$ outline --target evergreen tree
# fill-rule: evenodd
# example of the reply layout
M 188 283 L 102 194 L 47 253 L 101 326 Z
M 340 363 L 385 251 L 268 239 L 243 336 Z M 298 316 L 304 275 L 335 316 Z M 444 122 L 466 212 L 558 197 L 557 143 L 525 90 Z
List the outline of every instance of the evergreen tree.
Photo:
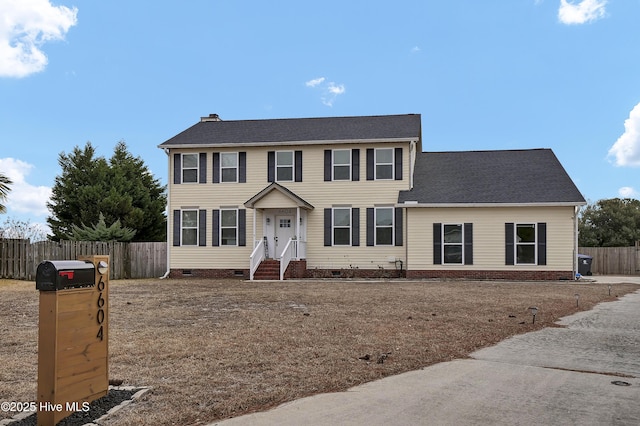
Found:
M 59 156 L 59 162 L 63 172 L 56 178 L 49 207 L 51 215 L 47 220 L 51 228 L 55 241 L 73 235 L 74 229 L 84 229 L 85 224 L 99 225 L 101 213 L 106 223 L 114 224 L 118 221 L 124 227 L 135 231 L 134 241 L 164 241 L 166 237 L 166 221 L 165 212 L 166 196 L 163 188 L 144 164 L 143 160 L 130 154 L 124 142 L 119 142 L 114 149 L 114 154 L 108 162 L 104 157 L 95 158 L 95 150 L 89 141 L 82 150 L 76 146 L 70 156 L 62 152 Z
M 116 220 L 112 225 L 106 226 L 104 214 L 100 213 L 98 222 L 92 226 L 83 225 L 82 227 L 76 225 L 72 225 L 72 233 L 66 238 L 73 241 L 115 241 L 124 242 L 131 241 L 137 232 L 130 228 L 122 227 L 120 220 Z

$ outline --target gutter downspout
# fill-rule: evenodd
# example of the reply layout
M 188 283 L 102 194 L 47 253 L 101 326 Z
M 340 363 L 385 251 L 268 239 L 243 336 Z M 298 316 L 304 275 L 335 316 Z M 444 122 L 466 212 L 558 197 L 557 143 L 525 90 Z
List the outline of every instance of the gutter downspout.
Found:
M 165 148 L 164 151 L 168 158 L 168 169 L 167 196 L 167 204 L 166 208 L 167 214 L 167 221 L 166 225 L 167 229 L 166 234 L 166 240 L 167 246 L 166 250 L 167 256 L 167 269 L 163 276 L 159 277 L 159 279 L 165 279 L 169 276 L 170 272 L 170 248 L 169 241 L 170 213 L 169 207 L 170 201 L 170 181 L 171 165 L 169 148 Z
M 579 235 L 578 226 L 578 214 L 580 207 L 575 205 L 574 210 L 574 247 L 573 254 L 574 252 L 573 259 L 573 276 L 574 280 L 577 280 L 578 268 L 578 263 L 577 259 L 578 251 L 578 239 Z

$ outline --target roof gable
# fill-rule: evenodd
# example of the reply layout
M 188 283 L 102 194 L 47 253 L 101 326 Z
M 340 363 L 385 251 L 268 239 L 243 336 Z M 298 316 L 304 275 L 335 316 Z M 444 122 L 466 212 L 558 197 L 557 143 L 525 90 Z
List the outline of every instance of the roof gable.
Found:
M 550 148 L 529 150 L 480 151 L 450 152 L 422 152 L 416 160 L 413 190 L 400 192 L 398 203 L 415 202 L 421 204 L 502 204 L 554 203 L 584 204 L 585 200 Z
M 343 141 L 406 140 L 419 140 L 421 135 L 421 116 L 417 114 L 400 115 L 339 117 L 254 120 L 220 121 L 205 119 L 159 145 L 160 148 L 243 145 L 269 145 L 316 142 Z
M 275 182 L 273 182 L 244 203 L 245 207 L 250 208 L 256 208 L 260 202 L 268 198 L 270 194 L 279 194 L 292 203 L 293 206 L 300 207 L 311 211 L 314 207 L 310 204 L 287 188 Z

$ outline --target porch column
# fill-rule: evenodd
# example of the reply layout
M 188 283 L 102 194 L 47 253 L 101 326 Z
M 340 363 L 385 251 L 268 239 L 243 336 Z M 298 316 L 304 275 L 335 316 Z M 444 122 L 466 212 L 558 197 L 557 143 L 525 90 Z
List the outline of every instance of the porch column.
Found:
M 256 236 L 257 230 L 256 226 L 257 214 L 257 209 L 255 208 L 252 210 L 254 211 L 253 216 L 253 237 L 252 248 L 253 250 L 256 246 Z
M 299 251 L 299 244 L 301 240 L 301 233 L 300 235 L 301 227 L 301 213 L 299 205 L 296 209 L 296 260 L 299 260 L 298 249 Z

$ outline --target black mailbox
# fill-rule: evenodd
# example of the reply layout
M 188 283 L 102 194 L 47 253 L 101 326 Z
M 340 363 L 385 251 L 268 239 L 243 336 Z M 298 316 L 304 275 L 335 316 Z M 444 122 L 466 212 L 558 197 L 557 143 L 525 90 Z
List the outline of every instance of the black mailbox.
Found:
M 36 289 L 43 291 L 54 291 L 67 288 L 89 287 L 95 285 L 95 269 L 93 263 L 89 262 L 73 260 L 65 260 L 61 261 L 43 261 L 38 265 L 36 273 Z

